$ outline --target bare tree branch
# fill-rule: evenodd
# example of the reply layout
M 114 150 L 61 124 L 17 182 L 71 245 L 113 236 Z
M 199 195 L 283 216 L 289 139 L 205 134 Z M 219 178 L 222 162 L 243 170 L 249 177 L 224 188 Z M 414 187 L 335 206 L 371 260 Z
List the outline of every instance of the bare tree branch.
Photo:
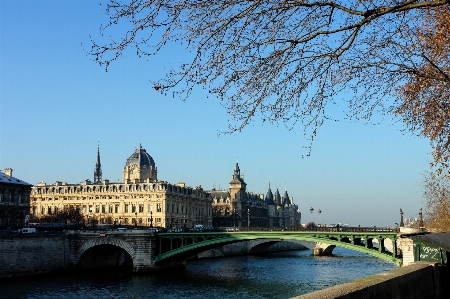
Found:
M 108 69 L 112 62 L 127 54 L 126 49 L 134 48 L 139 57 L 155 56 L 169 43 L 181 43 L 191 55 L 169 70 L 164 77 L 153 83 L 156 90 L 163 93 L 169 91 L 185 100 L 196 87 L 204 88 L 213 96 L 218 98 L 230 116 L 229 132 L 239 131 L 256 118 L 269 123 L 283 123 L 287 128 L 302 127 L 304 135 L 312 140 L 324 121 L 337 119 L 327 113 L 329 106 L 341 102 L 348 106 L 346 113 L 349 118 L 369 120 L 374 113 L 385 115 L 400 114 L 410 130 L 432 139 L 437 161 L 445 156 L 437 153 L 449 144 L 442 134 L 425 129 L 427 122 L 413 121 L 415 112 L 407 111 L 415 106 L 411 103 L 428 103 L 423 98 L 412 100 L 402 86 L 413 80 L 443 80 L 448 73 L 447 60 L 437 60 L 437 53 L 425 44 L 421 28 L 428 28 L 422 19 L 426 13 L 433 10 L 448 11 L 450 0 L 419 1 L 415 0 L 373 0 L 323 1 L 293 0 L 251 1 L 229 0 L 220 1 L 168 0 L 110 0 L 105 9 L 110 22 L 101 28 L 101 36 L 91 36 L 92 47 L 87 51 L 94 61 Z M 431 98 L 439 102 L 448 93 L 448 85 L 441 85 Z M 125 28 L 119 36 L 106 36 L 111 27 Z M 437 121 L 429 127 L 447 126 Z

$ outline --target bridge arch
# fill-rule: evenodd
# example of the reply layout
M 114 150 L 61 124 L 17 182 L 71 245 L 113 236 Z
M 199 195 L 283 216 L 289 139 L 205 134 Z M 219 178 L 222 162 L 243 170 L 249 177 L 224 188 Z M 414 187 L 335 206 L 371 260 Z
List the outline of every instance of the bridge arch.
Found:
M 153 258 L 155 264 L 164 260 L 179 259 L 184 259 L 197 253 L 220 246 L 247 240 L 266 239 L 269 244 L 265 245 L 258 245 L 259 247 L 268 246 L 278 241 L 306 241 L 322 243 L 334 246 L 342 247 L 368 254 L 395 264 L 400 265 L 402 261 L 396 254 L 396 241 L 398 237 L 396 233 L 389 232 L 385 233 L 374 232 L 354 233 L 322 232 L 235 232 L 231 233 L 205 233 L 201 234 L 179 233 L 160 234 L 160 242 L 167 245 L 160 248 L 159 254 Z M 384 244 L 387 239 L 391 241 L 387 243 L 393 244 L 391 252 L 385 250 Z M 378 247 L 373 244 L 374 239 L 378 241 Z
M 91 239 L 86 242 L 78 249 L 75 267 L 79 269 L 113 267 L 121 265 L 127 265 L 132 266 L 135 258 L 135 250 L 133 246 L 127 242 L 120 239 L 115 239 L 104 238 L 100 239 Z

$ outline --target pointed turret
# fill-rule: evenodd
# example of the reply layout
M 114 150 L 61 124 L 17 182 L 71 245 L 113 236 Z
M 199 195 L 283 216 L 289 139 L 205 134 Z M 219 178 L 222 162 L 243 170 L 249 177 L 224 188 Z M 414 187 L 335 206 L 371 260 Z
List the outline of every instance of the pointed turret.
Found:
M 285 190 L 283 197 L 283 204 L 284 206 L 288 206 L 291 205 L 291 202 L 288 195 L 287 191 Z
M 277 206 L 282 206 L 281 197 L 278 189 L 277 187 L 275 194 L 275 202 Z
M 99 144 L 98 146 L 98 151 L 96 164 L 94 172 L 94 183 L 96 183 L 100 184 L 102 181 L 102 174 L 100 158 Z
M 266 196 L 265 201 L 267 205 L 275 205 L 275 204 L 272 192 L 270 186 L 270 182 L 269 185 L 268 191 Z

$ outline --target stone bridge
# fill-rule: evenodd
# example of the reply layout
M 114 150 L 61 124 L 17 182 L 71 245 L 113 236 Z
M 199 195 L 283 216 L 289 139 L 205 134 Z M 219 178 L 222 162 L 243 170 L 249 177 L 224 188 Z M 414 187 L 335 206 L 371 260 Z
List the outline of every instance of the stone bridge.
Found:
M 337 246 L 347 248 L 369 254 L 387 261 L 400 265 L 407 259 L 406 263 L 414 261 L 412 244 L 408 238 L 400 238 L 399 234 L 392 232 L 373 231 L 355 232 L 313 232 L 287 231 L 265 232 L 195 232 L 173 233 L 156 233 L 146 229 L 132 229 L 130 230 L 81 231 L 68 231 L 68 238 L 70 259 L 74 268 L 79 269 L 120 266 L 132 266 L 134 272 L 144 272 L 185 266 L 186 259 L 196 254 L 220 246 L 245 241 L 250 245 L 249 253 L 265 252 L 268 247 L 280 241 L 300 242 L 311 249 L 315 255 L 327 255 L 332 253 L 333 248 Z
M 137 272 L 146 271 L 154 267 L 152 257 L 157 255 L 157 236 L 148 230 L 126 230 L 84 231 L 68 231 L 69 252 L 70 258 L 75 269 L 84 269 L 104 267 L 126 266 L 128 265 L 133 267 L 133 271 Z

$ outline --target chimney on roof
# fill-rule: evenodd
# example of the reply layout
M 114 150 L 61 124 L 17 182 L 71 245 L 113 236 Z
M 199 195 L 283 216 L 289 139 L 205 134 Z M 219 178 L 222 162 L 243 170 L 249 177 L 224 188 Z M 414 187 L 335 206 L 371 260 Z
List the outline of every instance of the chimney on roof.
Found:
M 10 168 L 6 168 L 4 171 L 4 173 L 8 176 L 12 176 L 12 171 L 14 170 Z

